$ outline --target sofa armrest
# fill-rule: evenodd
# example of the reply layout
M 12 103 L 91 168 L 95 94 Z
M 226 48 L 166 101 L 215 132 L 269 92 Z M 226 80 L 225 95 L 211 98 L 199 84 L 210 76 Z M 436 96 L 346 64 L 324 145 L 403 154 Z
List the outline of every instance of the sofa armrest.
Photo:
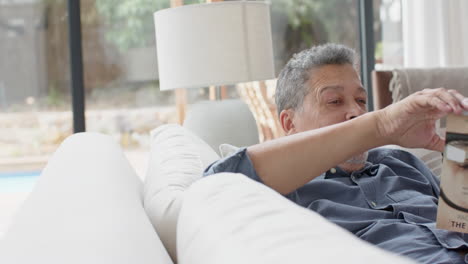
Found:
M 392 97 L 391 93 L 389 89 L 389 85 L 393 75 L 392 71 L 377 71 L 373 70 L 372 73 L 372 88 L 373 93 L 374 109 L 377 110 L 384 108 L 392 103 Z
M 0 263 L 14 263 L 18 264 L 41 263 L 57 264 L 68 263 L 113 263 L 172 263 L 143 209 L 141 195 L 142 183 L 125 158 L 121 149 L 110 137 L 95 133 L 80 133 L 67 138 L 52 157 L 41 175 L 34 189 L 18 212 L 4 238 L 0 243 Z
M 288 200 L 273 190 L 240 174 L 222 173 L 206 177 L 194 183 L 185 194 L 185 198 L 180 212 L 177 233 L 177 247 L 179 264 L 258 263 L 278 264 L 291 263 L 386 263 L 391 264 L 414 263 L 406 258 L 397 256 L 364 242 L 345 230 L 328 221 L 313 211 L 301 207 Z

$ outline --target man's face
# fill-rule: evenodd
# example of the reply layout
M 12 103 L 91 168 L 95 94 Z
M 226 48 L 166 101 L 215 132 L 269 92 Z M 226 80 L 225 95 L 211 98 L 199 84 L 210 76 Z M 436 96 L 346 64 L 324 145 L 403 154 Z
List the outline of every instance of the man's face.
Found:
M 293 113 L 291 131 L 285 131 L 289 134 L 315 129 L 346 121 L 363 114 L 367 112 L 366 101 L 367 103 L 367 95 L 365 89 L 363 88 L 357 72 L 350 63 L 342 65 L 327 65 L 311 70 L 311 76 L 314 76 L 308 80 L 307 85 L 310 90 L 304 99 L 302 107 Z

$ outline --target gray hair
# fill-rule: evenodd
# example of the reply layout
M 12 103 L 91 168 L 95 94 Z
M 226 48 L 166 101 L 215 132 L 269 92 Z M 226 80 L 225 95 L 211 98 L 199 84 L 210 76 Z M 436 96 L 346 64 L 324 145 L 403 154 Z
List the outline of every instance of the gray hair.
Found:
M 281 71 L 278 78 L 275 97 L 278 113 L 279 115 L 283 109 L 292 109 L 296 110 L 303 106 L 303 100 L 309 92 L 309 87 L 307 87 L 306 82 L 311 78 L 310 71 L 313 68 L 317 68 L 326 65 L 339 64 L 337 65 L 350 64 L 357 68 L 358 62 L 358 58 L 355 51 L 343 45 L 328 43 L 307 49 L 293 55 L 286 65 Z

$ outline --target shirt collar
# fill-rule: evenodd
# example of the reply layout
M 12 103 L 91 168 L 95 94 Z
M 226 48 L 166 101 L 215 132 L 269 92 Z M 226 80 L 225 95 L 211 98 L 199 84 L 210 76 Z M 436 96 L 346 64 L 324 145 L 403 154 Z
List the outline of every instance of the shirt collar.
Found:
M 324 173 L 317 177 L 317 179 L 324 179 L 340 177 L 348 177 L 353 174 L 361 174 L 366 173 L 370 176 L 375 176 L 378 169 L 379 165 L 368 161 L 367 160 L 364 166 L 364 167 L 359 170 L 349 173 L 343 170 L 337 166 L 332 168 Z

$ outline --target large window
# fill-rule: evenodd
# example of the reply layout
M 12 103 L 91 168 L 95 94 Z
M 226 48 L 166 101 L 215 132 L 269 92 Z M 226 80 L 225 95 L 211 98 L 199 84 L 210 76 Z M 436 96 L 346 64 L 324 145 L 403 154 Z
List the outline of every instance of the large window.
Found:
M 68 35 L 67 0 L 0 0 L 0 202 L 0 233 L 11 215 L 28 194 L 50 156 L 64 139 L 73 133 L 70 61 Z M 153 12 L 177 4 L 192 4 L 206 1 L 204 0 L 81 0 L 81 17 L 83 66 L 84 74 L 86 130 L 108 134 L 121 144 L 130 161 L 140 176 L 144 176 L 149 148 L 149 131 L 162 124 L 178 122 L 175 91 L 160 91 L 159 87 L 153 18 Z M 276 74 L 293 54 L 310 46 L 328 42 L 342 43 L 359 51 L 358 0 L 271 0 L 271 16 Z M 374 0 L 374 16 L 384 18 L 374 20 L 377 62 L 381 64 L 397 64 L 402 61 L 398 38 L 388 38 L 385 30 L 398 33 L 399 24 L 387 24 L 388 19 L 394 20 L 399 0 Z M 209 98 L 209 88 L 187 89 L 186 101 L 189 105 Z M 225 98 L 242 98 L 234 87 L 227 87 L 223 93 Z M 268 94 L 270 103 L 275 89 L 273 81 Z
M 67 0 L 0 0 L 0 127 L 0 170 L 40 170 L 49 156 L 67 136 L 73 133 L 70 87 L 70 65 L 68 39 Z M 176 2 L 190 4 L 206 2 L 202 0 L 171 1 L 167 0 L 81 0 L 81 19 L 86 115 L 86 130 L 104 133 L 115 138 L 129 154 L 139 160 L 147 155 L 149 144 L 149 131 L 162 124 L 177 122 L 174 91 L 159 91 L 158 74 L 154 32 L 153 13 L 160 9 L 167 8 Z M 343 43 L 359 51 L 359 37 L 357 0 L 271 0 L 271 13 L 275 66 L 277 74 L 294 53 L 311 46 L 327 42 Z M 192 104 L 209 98 L 209 88 L 187 89 L 187 103 Z M 239 98 L 236 89 L 227 87 L 227 98 Z M 379 13 L 380 1 L 374 1 L 374 7 Z M 378 33 L 381 27 L 379 19 L 375 27 Z M 375 34 L 377 43 L 381 41 L 380 34 Z M 385 4 L 395 1 L 385 0 Z
M 0 167 L 1 171 L 22 170 L 36 170 L 41 169 L 48 156 L 63 139 L 71 133 L 70 91 L 68 87 L 69 81 L 66 20 L 67 15 L 65 9 L 56 9 L 52 1 L 12 1 L 2 0 L 0 4 L 0 128 Z
M 376 6 L 375 9 L 378 9 L 378 16 L 375 17 L 377 27 L 376 50 L 376 69 L 390 69 L 403 66 L 403 44 L 402 19 L 401 0 L 382 0 L 380 5 Z
M 341 43 L 359 51 L 359 36 L 357 0 L 283 0 L 272 0 L 272 11 L 271 15 L 273 35 L 273 42 L 276 61 L 275 65 L 277 72 L 284 66 L 287 61 L 293 54 L 311 46 L 329 42 Z

